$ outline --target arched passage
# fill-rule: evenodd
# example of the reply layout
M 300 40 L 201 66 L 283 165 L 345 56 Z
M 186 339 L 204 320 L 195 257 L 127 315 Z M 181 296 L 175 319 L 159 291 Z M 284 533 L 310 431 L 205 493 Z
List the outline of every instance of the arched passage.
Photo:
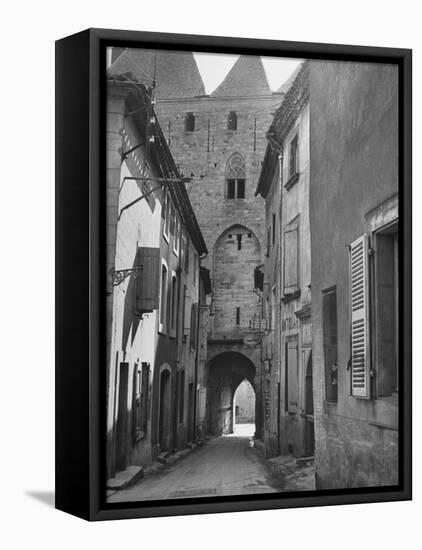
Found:
M 239 385 L 246 379 L 251 385 L 253 389 L 255 385 L 255 367 L 251 360 L 241 353 L 237 352 L 229 351 L 217 355 L 211 359 L 207 366 L 207 378 L 208 382 L 207 397 L 207 409 L 208 429 L 211 434 L 215 435 L 228 434 L 233 432 L 234 419 L 234 395 Z
M 245 378 L 239 385 L 235 391 L 233 400 L 234 408 L 233 430 L 235 435 L 244 436 L 253 436 L 255 433 L 255 409 L 256 405 L 255 401 L 255 392 L 253 387 L 249 381 Z

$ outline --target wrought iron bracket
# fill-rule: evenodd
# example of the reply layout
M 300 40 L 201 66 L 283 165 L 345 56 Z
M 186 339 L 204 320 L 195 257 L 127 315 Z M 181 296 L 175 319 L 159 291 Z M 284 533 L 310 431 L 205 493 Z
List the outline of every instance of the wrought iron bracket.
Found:
M 136 279 L 139 272 L 143 271 L 143 266 L 139 267 L 126 269 L 116 270 L 113 268 L 110 269 L 110 274 L 112 281 L 113 286 L 117 286 L 123 282 L 126 278 L 133 275 Z

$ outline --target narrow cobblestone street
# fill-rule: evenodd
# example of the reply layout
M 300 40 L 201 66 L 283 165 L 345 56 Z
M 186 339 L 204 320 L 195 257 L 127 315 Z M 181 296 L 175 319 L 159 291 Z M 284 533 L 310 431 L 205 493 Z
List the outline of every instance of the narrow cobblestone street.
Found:
M 145 500 L 192 497 L 252 494 L 276 492 L 282 490 L 281 482 L 273 476 L 265 461 L 254 447 L 252 441 L 253 425 L 238 425 L 234 434 L 220 437 L 211 440 L 203 447 L 198 449 L 182 460 L 155 474 L 149 476 L 128 489 L 116 492 L 109 497 L 108 502 L 124 502 Z

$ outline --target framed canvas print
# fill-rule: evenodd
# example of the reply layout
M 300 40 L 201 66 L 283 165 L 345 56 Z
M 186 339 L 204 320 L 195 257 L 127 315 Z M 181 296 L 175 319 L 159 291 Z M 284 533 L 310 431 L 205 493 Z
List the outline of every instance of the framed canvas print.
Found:
M 411 50 L 91 29 L 56 42 L 57 172 L 56 507 L 86 519 L 97 520 L 411 499 Z

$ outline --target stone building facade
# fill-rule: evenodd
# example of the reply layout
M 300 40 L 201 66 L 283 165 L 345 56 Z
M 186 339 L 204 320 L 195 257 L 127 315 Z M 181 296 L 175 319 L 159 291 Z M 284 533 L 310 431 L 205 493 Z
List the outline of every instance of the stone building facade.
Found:
M 271 93 L 260 57 L 240 56 L 220 86 L 209 95 L 205 94 L 204 87 L 192 53 L 137 50 L 122 51 L 112 65 L 121 72 L 134 73 L 138 79 L 154 79 L 157 114 L 167 142 L 181 173 L 193 179 L 186 187 L 210 254 L 202 259 L 201 265 L 210 271 L 212 293 L 208 303 L 208 325 L 206 383 L 208 388 L 207 401 L 207 416 L 208 432 L 223 433 L 233 430 L 233 397 L 237 386 L 246 377 L 255 389 L 257 404 L 257 434 L 260 435 L 263 416 L 261 350 L 258 342 L 251 337 L 248 345 L 243 340 L 253 330 L 254 320 L 262 318 L 262 298 L 254 291 L 253 276 L 255 267 L 261 263 L 265 244 L 263 204 L 254 194 L 266 145 L 265 135 L 272 118 L 272 111 L 281 103 L 282 93 Z
M 329 62 L 312 62 L 310 68 L 310 136 L 311 158 L 310 218 L 312 236 L 312 310 L 315 422 L 315 461 L 318 489 L 391 485 L 398 483 L 398 394 L 402 365 L 398 364 L 398 121 L 398 69 L 394 65 Z
M 116 488 L 133 476 L 139 475 L 159 457 L 185 447 L 196 439 L 200 422 L 197 397 L 204 379 L 198 352 L 201 300 L 205 301 L 206 291 L 201 292 L 200 257 L 208 252 L 191 206 L 188 195 L 156 118 L 150 89 L 115 71 L 109 71 L 107 86 L 107 358 L 107 474 L 109 487 Z
M 268 456 L 291 454 L 296 457 L 313 456 L 314 444 L 312 372 L 311 287 L 311 241 L 309 217 L 310 163 L 309 140 L 309 63 L 303 63 L 295 72 L 290 82 L 281 106 L 277 110 L 267 134 L 268 144 L 257 191 L 265 199 L 266 223 L 266 246 L 264 268 L 260 286 L 263 294 L 266 321 L 263 342 L 263 358 L 266 384 L 265 448 Z

